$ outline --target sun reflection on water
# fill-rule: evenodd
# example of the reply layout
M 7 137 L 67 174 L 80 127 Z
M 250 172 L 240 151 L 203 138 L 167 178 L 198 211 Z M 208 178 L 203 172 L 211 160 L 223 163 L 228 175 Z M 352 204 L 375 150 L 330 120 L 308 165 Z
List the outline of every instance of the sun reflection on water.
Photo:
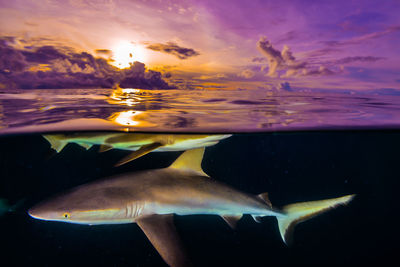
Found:
M 111 115 L 108 119 L 109 120 L 120 125 L 126 126 L 145 127 L 153 127 L 157 126 L 157 125 L 141 119 L 139 115 L 144 115 L 144 112 L 140 111 L 129 110 L 127 111 L 117 112 Z

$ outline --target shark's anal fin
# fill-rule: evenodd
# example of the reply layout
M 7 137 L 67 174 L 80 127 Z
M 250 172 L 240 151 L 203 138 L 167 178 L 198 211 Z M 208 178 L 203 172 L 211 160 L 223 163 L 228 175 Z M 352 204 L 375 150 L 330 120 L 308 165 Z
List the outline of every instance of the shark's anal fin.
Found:
M 120 166 L 138 158 L 149 153 L 154 150 L 164 145 L 163 144 L 158 142 L 156 142 L 154 143 L 148 144 L 141 147 L 137 150 L 133 152 L 127 156 L 122 159 L 113 166 L 117 167 Z
M 225 215 L 227 216 L 221 216 L 225 221 L 232 229 L 236 229 L 237 223 L 242 217 L 242 215 L 236 215 L 238 216 L 232 215 L 234 216 L 230 215 Z
M 101 144 L 99 148 L 99 153 L 102 153 L 113 149 L 114 148 L 110 145 L 105 144 Z
M 87 150 L 89 150 L 93 145 L 92 144 L 80 143 L 76 143 Z
M 173 222 L 173 217 L 172 213 L 167 215 L 153 215 L 143 218 L 136 220 L 137 223 L 144 233 L 163 259 L 169 266 L 178 267 L 188 266 L 192 266 L 179 235 L 176 230 L 175 226 Z
M 169 168 L 194 171 L 203 176 L 208 176 L 202 169 L 201 165 L 204 153 L 204 147 L 203 147 L 201 148 L 200 148 L 188 150 L 183 153 L 171 164 Z

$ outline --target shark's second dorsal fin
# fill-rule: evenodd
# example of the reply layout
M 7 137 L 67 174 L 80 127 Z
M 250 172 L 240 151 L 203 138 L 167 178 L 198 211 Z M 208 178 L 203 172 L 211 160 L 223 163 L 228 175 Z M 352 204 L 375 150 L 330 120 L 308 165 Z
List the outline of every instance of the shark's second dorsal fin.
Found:
M 263 192 L 265 193 L 262 193 L 256 196 L 265 202 L 270 208 L 272 208 L 272 204 L 270 200 L 269 199 L 268 193 L 267 192 Z
M 189 170 L 197 172 L 203 176 L 209 176 L 202 170 L 201 165 L 202 161 L 204 152 L 204 147 L 200 148 L 188 150 L 183 153 L 171 164 L 169 168 L 187 170 Z

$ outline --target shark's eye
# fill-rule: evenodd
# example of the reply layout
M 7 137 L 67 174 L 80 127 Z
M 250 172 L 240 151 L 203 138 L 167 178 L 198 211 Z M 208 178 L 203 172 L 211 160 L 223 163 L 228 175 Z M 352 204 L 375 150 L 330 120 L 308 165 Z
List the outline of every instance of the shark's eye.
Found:
M 70 214 L 68 213 L 64 213 L 63 216 L 65 218 L 70 218 Z

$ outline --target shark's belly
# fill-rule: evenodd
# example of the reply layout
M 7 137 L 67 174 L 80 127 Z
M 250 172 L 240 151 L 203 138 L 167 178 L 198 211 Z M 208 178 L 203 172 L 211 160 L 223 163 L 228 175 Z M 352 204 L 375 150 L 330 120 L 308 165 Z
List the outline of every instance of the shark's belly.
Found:
M 177 194 L 172 193 L 169 197 L 146 203 L 145 208 L 142 210 L 147 214 L 166 214 L 189 215 L 207 214 L 222 215 L 256 214 L 265 215 L 268 211 L 268 207 L 260 203 L 256 200 L 251 199 L 241 196 L 236 199 L 222 196 L 213 196 L 209 194 Z

